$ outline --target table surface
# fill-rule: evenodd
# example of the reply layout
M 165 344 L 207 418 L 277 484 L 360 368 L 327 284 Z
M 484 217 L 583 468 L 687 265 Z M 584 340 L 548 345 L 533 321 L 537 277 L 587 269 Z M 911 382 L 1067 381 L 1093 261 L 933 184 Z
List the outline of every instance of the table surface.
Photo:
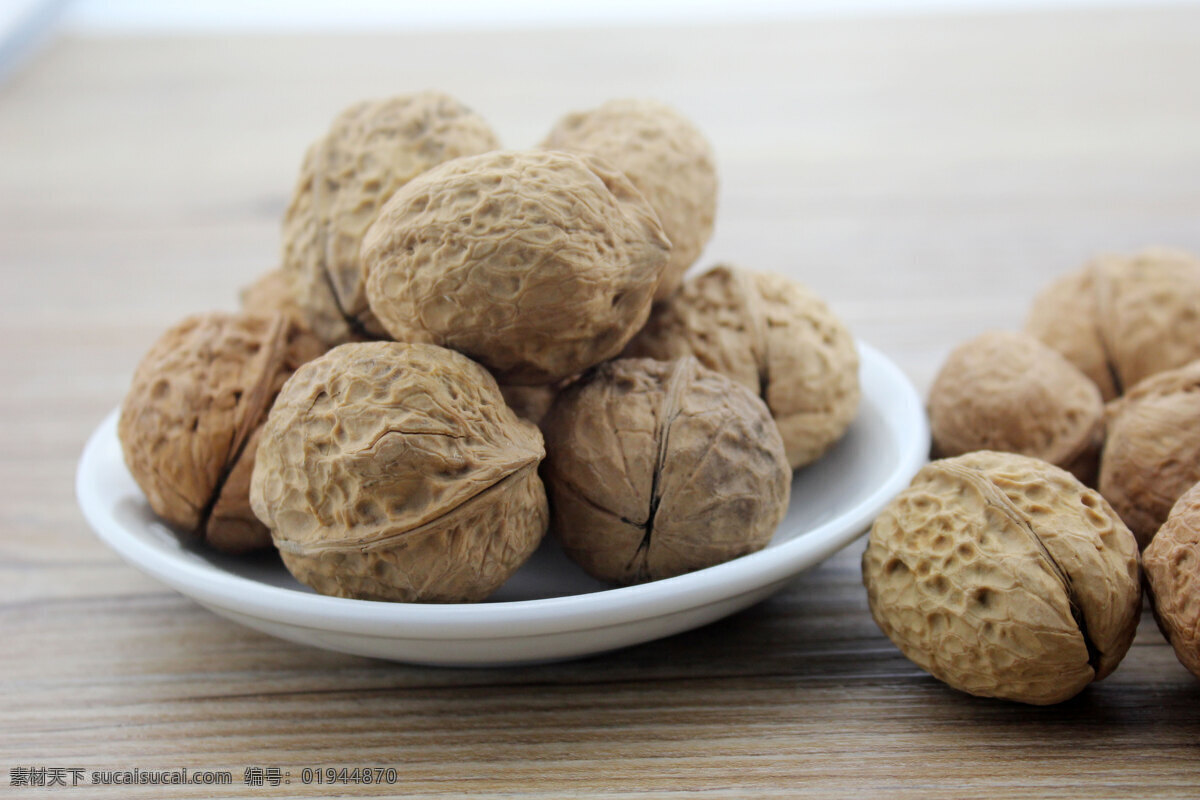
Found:
M 298 784 L 300 767 L 395 766 L 401 795 L 619 796 L 626 795 L 984 797 L 1196 796 L 1200 782 L 1200 684 L 1179 665 L 1147 613 L 1129 655 L 1115 674 L 1059 707 L 1037 708 L 971 697 L 944 687 L 903 658 L 870 620 L 858 570 L 861 540 L 753 609 L 700 630 L 588 660 L 524 668 L 461 670 L 414 667 L 308 649 L 231 624 L 125 565 L 90 533 L 73 499 L 73 471 L 86 435 L 121 398 L 136 362 L 160 331 L 191 310 L 234 307 L 238 288 L 278 261 L 280 220 L 304 147 L 340 108 L 359 98 L 436 86 L 481 111 L 510 147 L 533 146 L 560 113 L 628 94 L 663 98 L 694 118 L 714 143 L 722 178 L 717 230 L 700 266 L 726 260 L 796 276 L 826 297 L 859 336 L 886 351 L 924 392 L 951 346 L 988 328 L 1018 327 L 1037 288 L 1095 253 L 1166 243 L 1200 251 L 1200 8 L 1055 12 L 965 17 L 818 20 L 753 26 L 331 37 L 59 39 L 0 89 L 0 370 L 0 639 L 0 767 L 232 769 L 239 796 L 323 796 L 328 788 Z M 241 786 L 244 768 L 290 769 L 293 782 L 276 788 Z M 158 797 L 212 797 L 210 788 L 146 787 Z M 91 788 L 91 796 L 132 797 L 128 787 Z

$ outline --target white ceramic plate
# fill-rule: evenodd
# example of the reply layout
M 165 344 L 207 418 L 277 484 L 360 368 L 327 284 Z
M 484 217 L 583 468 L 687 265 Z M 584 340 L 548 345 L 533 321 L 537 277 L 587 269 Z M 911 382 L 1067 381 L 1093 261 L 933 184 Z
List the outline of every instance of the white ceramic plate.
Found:
M 228 619 L 292 641 L 348 653 L 418 663 L 453 665 L 496 665 L 578 657 L 656 639 L 709 623 L 763 600 L 800 572 L 818 563 L 859 536 L 888 501 L 907 484 L 928 455 L 929 435 L 923 407 L 913 386 L 893 363 L 872 347 L 859 342 L 863 398 L 859 413 L 846 436 L 824 458 L 795 474 L 788 512 L 769 546 L 763 551 L 686 575 L 632 587 L 612 588 L 588 578 L 549 541 L 487 603 L 434 605 L 377 602 L 320 596 L 294 580 L 273 553 L 247 559 L 224 556 L 184 542 L 155 516 L 124 465 L 116 432 L 116 410 L 101 423 L 86 445 L 77 472 L 77 496 L 85 517 L 103 540 L 131 564 Z

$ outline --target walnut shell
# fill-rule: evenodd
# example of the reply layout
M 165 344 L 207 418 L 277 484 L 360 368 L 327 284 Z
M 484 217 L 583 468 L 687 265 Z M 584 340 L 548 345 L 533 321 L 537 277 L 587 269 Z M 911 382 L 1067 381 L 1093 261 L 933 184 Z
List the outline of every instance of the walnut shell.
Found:
M 592 153 L 604 159 L 620 170 L 645 197 L 657 214 L 672 245 L 672 252 L 655 295 L 655 301 L 666 299 L 678 288 L 687 269 L 695 263 L 712 234 L 717 201 L 717 179 L 714 156 L 708 141 L 693 123 L 673 108 L 655 101 L 642 99 L 620 99 L 607 102 L 595 109 L 568 114 L 557 122 L 543 143 L 544 148 Z
M 305 318 L 292 292 L 287 276 L 281 267 L 264 273 L 252 283 L 244 287 L 238 295 L 243 313 L 259 316 L 270 316 L 276 314 L 282 314 L 301 326 L 306 327 Z
M 568 377 L 617 354 L 645 320 L 670 247 L 655 214 L 622 174 L 592 157 L 549 151 L 499 151 L 442 164 L 408 183 L 391 198 L 363 241 L 363 258 L 369 270 L 367 289 L 372 309 L 391 335 L 399 340 L 431 342 L 460 351 L 488 366 L 504 384 L 542 384 Z
M 1027 333 L 992 330 L 958 347 L 950 354 L 933 383 L 928 403 L 935 457 L 950 457 L 977 450 L 994 450 L 1031 455 L 1069 470 L 1086 484 L 1094 480 L 1103 436 L 1104 405 L 1097 386 L 1059 353 Z
M 283 266 L 293 293 L 310 328 L 327 343 L 335 344 L 357 339 L 386 337 L 386 332 L 369 310 L 365 292 L 365 272 L 358 256 L 363 236 L 390 195 L 414 177 L 447 160 L 497 149 L 499 141 L 484 119 L 449 95 L 428 91 L 354 104 L 336 117 L 328 133 L 309 148 L 303 161 L 300 176 L 285 216 Z
M 669 360 L 692 354 L 705 366 L 726 375 L 764 399 L 781 432 L 791 467 L 798 468 L 814 461 L 844 434 L 857 412 L 860 395 L 857 353 L 852 335 L 822 300 L 800 284 L 781 276 L 720 265 L 685 282 L 678 293 L 654 309 L 644 329 L 629 344 L 622 356 Z
M 981 451 L 927 464 L 875 521 L 863 559 L 863 576 L 872 615 L 881 629 L 909 659 L 947 684 L 973 694 L 1043 705 L 1063 701 L 1115 670 L 1133 640 L 1142 605 L 1137 546 L 1133 536 L 1101 496 L 1066 471 L 1025 455 Z
M 270 546 L 268 531 L 250 514 L 246 476 L 254 464 L 256 432 L 286 378 L 300 365 L 325 349 L 312 336 L 282 316 L 264 317 L 213 312 L 191 316 L 165 332 L 141 361 L 123 403 L 117 429 L 126 464 L 154 511 L 170 524 L 203 537 L 211 546 L 231 553 Z
M 1122 397 L 1109 404 L 1107 411 L 1107 434 L 1100 466 L 1099 489 L 1145 547 L 1165 520 L 1178 498 L 1200 479 L 1200 363 L 1200 359 L 1177 369 L 1163 371 L 1137 384 Z
M 285 385 L 263 429 L 249 496 L 256 515 L 268 526 L 285 564 L 297 579 L 323 593 L 356 598 L 416 602 L 469 602 L 483 599 L 501 585 L 535 551 L 549 521 L 545 492 L 536 470 L 545 452 L 537 426 L 517 418 L 504 403 L 495 381 L 482 367 L 454 352 L 428 344 L 375 342 L 344 344 L 299 369 Z
M 1172 646 L 1180 662 L 1196 676 L 1200 678 L 1200 483 L 1184 493 L 1173 507 L 1166 521 L 1143 552 L 1142 558 L 1148 591 L 1159 627 Z
M 552 499 L 553 529 L 567 554 L 597 579 L 626 584 L 660 579 L 708 567 L 763 548 L 769 541 L 789 505 L 790 475 L 781 437 L 759 397 L 689 357 L 670 362 L 624 358 L 600 365 L 560 394 L 543 423 L 548 453 L 544 473 Z
M 1025 329 L 1064 355 L 1098 385 L 1105 400 L 1110 400 L 1141 380 L 1160 371 L 1177 367 L 1200 357 L 1200 260 L 1186 252 L 1164 248 L 1149 248 L 1132 256 L 1103 256 L 1050 284 L 1035 300 Z

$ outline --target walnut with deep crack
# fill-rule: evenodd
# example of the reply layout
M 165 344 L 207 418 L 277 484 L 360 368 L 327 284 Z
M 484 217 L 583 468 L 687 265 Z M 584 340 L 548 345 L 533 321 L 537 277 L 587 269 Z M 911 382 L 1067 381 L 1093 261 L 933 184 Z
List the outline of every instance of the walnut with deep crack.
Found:
M 870 611 L 882 630 L 910 660 L 948 684 L 968 693 L 1046 705 L 1066 700 L 1115 669 L 1131 645 L 1142 607 L 1137 542 L 1105 500 L 1064 470 L 1031 457 L 985 450 L 929 463 L 875 520 L 862 561 Z
M 270 546 L 269 535 L 250 510 L 248 496 L 248 476 L 255 460 L 257 432 L 286 378 L 301 364 L 325 350 L 315 338 L 281 315 L 266 317 L 212 312 L 190 316 L 164 333 L 144 357 L 122 404 L 117 430 L 127 466 L 155 512 L 173 526 L 200 536 L 214 547 L 231 553 Z
M 597 579 L 624 584 L 660 579 L 718 564 L 759 549 L 768 544 L 788 505 L 791 475 L 779 433 L 760 398 L 688 356 L 669 363 L 645 359 L 620 359 L 599 365 L 561 393 L 543 422 L 548 454 L 544 472 L 552 499 L 553 529 L 566 553 Z

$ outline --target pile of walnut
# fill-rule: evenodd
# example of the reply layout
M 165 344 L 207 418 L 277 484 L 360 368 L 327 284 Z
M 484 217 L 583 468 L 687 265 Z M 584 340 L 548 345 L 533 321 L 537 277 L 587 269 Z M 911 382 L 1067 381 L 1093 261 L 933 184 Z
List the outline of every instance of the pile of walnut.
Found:
M 1063 701 L 1113 670 L 1130 647 L 1142 607 L 1141 567 L 1156 620 L 1183 664 L 1200 677 L 1200 258 L 1159 247 L 1128 257 L 1102 257 L 1046 288 L 1035 301 L 1024 332 L 989 332 L 953 350 L 932 385 L 929 408 L 935 458 L 875 521 L 863 560 L 863 574 L 873 618 L 904 654 L 944 682 L 970 693 L 1042 704 Z
M 622 584 L 672 577 L 758 550 L 769 541 L 788 505 L 792 470 L 816 460 L 847 430 L 859 404 L 858 360 L 852 337 L 818 297 L 787 279 L 722 265 L 684 281 L 713 231 L 717 183 L 711 148 L 692 123 L 668 107 L 649 101 L 616 101 L 560 119 L 538 149 L 505 150 L 480 116 L 445 94 L 427 92 L 350 106 L 308 151 L 284 224 L 283 266 L 243 292 L 243 314 L 197 314 L 169 331 L 141 363 L 122 408 L 119 431 L 127 465 L 158 515 L 227 553 L 274 546 L 293 575 L 323 594 L 394 601 L 466 602 L 488 597 L 533 553 L 549 527 L 570 556 L 596 578 Z

